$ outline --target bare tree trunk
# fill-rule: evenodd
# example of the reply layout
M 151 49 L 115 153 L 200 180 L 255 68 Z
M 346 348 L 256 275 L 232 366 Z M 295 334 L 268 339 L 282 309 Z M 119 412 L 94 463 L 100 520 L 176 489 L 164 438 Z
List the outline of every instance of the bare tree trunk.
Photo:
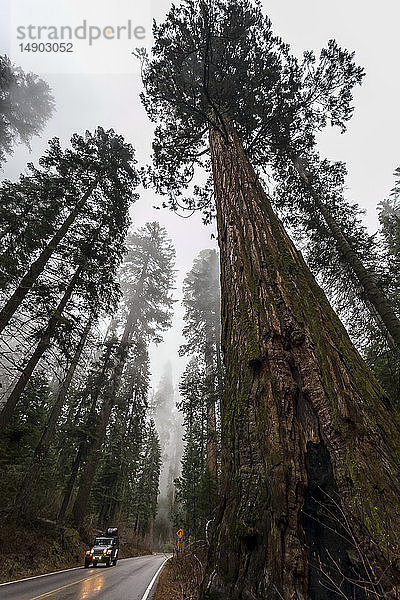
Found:
M 305 170 L 300 165 L 298 161 L 294 161 L 295 166 L 302 180 L 304 185 L 314 200 L 316 206 L 322 215 L 331 233 L 337 244 L 340 253 L 355 275 L 364 292 L 366 300 L 375 310 L 385 327 L 390 337 L 391 346 L 400 347 L 400 320 L 394 310 L 392 305 L 382 290 L 377 284 L 372 273 L 366 268 L 342 231 L 335 219 L 332 215 L 323 199 L 315 190 Z M 381 321 L 377 324 L 381 327 Z
M 21 281 L 18 287 L 0 312 L 0 333 L 3 331 L 29 291 L 43 271 L 47 263 L 75 220 L 78 215 L 97 186 L 99 180 L 96 180 L 88 189 L 65 220 L 59 229 L 43 250 L 38 258 L 33 262 L 28 271 Z
M 31 462 L 25 474 L 15 502 L 13 513 L 13 517 L 17 518 L 21 511 L 26 511 L 29 496 L 38 480 L 43 464 L 48 454 L 51 443 L 54 437 L 57 422 L 60 416 L 62 408 L 76 369 L 82 354 L 89 333 L 91 328 L 91 321 L 89 321 L 84 330 L 75 351 L 65 377 L 58 392 L 57 396 L 52 408 L 48 421 L 37 446 Z
M 76 271 L 54 313 L 50 319 L 36 347 L 34 352 L 23 369 L 19 378 L 10 392 L 6 395 L 4 404 L 0 416 L 0 432 L 3 432 L 10 420 L 17 404 L 33 372 L 43 355 L 50 346 L 55 333 L 60 323 L 60 318 L 64 310 L 74 291 L 82 271 L 81 265 Z
M 222 342 L 226 369 L 225 390 L 222 411 L 223 471 L 223 496 L 218 515 L 201 595 L 202 600 L 293 600 L 333 600 L 339 596 L 359 599 L 374 596 L 378 588 L 392 589 L 399 584 L 400 480 L 399 458 L 400 438 L 400 421 L 376 380 L 353 346 L 345 330 L 276 216 L 236 134 L 230 131 L 227 143 L 214 129 L 210 134 L 221 261 L 222 297 Z

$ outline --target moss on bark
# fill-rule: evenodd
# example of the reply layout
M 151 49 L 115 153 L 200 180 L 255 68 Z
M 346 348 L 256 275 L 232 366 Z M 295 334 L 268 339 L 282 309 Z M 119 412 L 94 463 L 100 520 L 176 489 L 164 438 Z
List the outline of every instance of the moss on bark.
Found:
M 359 599 L 368 595 L 362 587 L 351 583 L 352 579 L 366 580 L 370 589 L 379 578 L 381 589 L 392 590 L 399 582 L 398 549 L 400 481 L 400 421 L 376 380 L 353 346 L 344 328 L 278 219 L 235 133 L 231 131 L 227 143 L 217 131 L 210 131 L 210 141 L 214 176 L 221 261 L 223 344 L 226 370 L 226 388 L 222 411 L 224 488 L 202 598 L 239 599 L 290 598 L 328 600 L 337 594 L 326 589 L 330 578 L 335 584 L 344 579 L 343 591 Z

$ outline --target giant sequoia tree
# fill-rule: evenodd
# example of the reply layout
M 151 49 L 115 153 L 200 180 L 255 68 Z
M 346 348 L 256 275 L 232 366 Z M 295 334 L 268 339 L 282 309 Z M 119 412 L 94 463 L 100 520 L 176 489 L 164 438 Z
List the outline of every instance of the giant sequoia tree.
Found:
M 212 168 L 221 260 L 222 306 L 222 343 L 225 358 L 226 382 L 222 411 L 223 459 L 223 493 L 201 598 L 237 599 L 296 598 L 376 597 L 383 589 L 392 589 L 400 583 L 398 536 L 400 528 L 399 420 L 377 382 L 352 345 L 344 329 L 274 213 L 253 165 L 265 164 L 268 131 L 275 140 L 301 118 L 308 127 L 302 130 L 312 139 L 315 131 L 328 119 L 342 126 L 350 115 L 351 86 L 359 77 L 344 53 L 337 55 L 333 42 L 323 57 L 328 71 L 307 69 L 313 61 L 299 65 L 288 55 L 287 48 L 271 34 L 270 25 L 250 2 L 190 2 L 172 8 L 164 24 L 155 27 L 154 59 L 144 65 L 145 104 L 151 118 L 158 122 L 154 147 L 155 172 L 151 175 L 159 191 L 169 194 L 171 206 L 176 208 L 197 164 Z M 196 196 L 186 202 L 191 208 L 208 203 L 207 193 L 195 188 Z M 310 88 L 320 86 L 321 95 L 315 104 L 302 85 L 304 79 Z M 293 110 L 299 98 L 292 94 L 295 82 L 304 93 L 301 112 Z

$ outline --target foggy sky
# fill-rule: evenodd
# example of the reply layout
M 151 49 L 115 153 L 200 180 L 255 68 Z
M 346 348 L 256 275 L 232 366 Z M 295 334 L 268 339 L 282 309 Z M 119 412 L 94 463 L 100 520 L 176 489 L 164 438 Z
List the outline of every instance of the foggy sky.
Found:
M 400 11 L 398 0 L 383 0 L 379 3 L 361 0 L 337 0 L 333 3 L 319 0 L 264 0 L 264 6 L 273 24 L 274 32 L 291 45 L 294 52 L 299 55 L 306 49 L 313 49 L 317 52 L 333 37 L 343 46 L 356 51 L 356 61 L 365 67 L 367 73 L 362 87 L 356 90 L 354 116 L 345 135 L 328 129 L 321 136 L 319 147 L 322 155 L 334 160 L 346 161 L 348 168 L 348 198 L 358 202 L 367 212 L 365 221 L 371 232 L 377 228 L 376 204 L 387 196 L 393 184 L 392 172 L 400 163 L 398 144 L 400 128 L 398 59 L 400 55 L 400 38 L 398 34 Z M 48 81 L 55 95 L 57 112 L 48 124 L 41 139 L 32 140 L 31 151 L 20 146 L 6 164 L 2 176 L 14 179 L 24 168 L 27 161 L 35 161 L 44 151 L 49 137 L 58 136 L 65 145 L 74 132 L 82 133 L 87 129 L 92 130 L 99 125 L 114 129 L 135 146 L 139 163 L 148 163 L 151 149 L 152 128 L 138 97 L 141 88 L 138 64 L 129 50 L 144 44 L 138 42 L 113 44 L 109 54 L 104 44 L 76 53 L 68 64 L 65 57 L 58 63 L 51 57 L 21 53 L 16 43 L 14 30 L 17 23 L 47 23 L 49 0 L 0 0 L 0 52 L 9 54 L 13 62 L 25 69 L 35 71 Z M 164 335 L 164 342 L 156 348 L 151 346 L 152 385 L 157 386 L 167 360 L 172 362 L 175 386 L 186 363 L 177 353 L 181 338 L 183 309 L 180 305 L 182 282 L 200 250 L 216 246 L 211 237 L 214 227 L 204 228 L 199 215 L 185 220 L 165 210 L 154 210 L 152 206 L 161 202 L 152 191 L 140 190 L 141 198 L 132 208 L 133 225 L 137 227 L 156 219 L 166 228 L 176 248 L 178 269 L 175 296 L 179 301 L 175 306 L 174 327 Z M 138 1 L 116 0 L 109 2 L 102 0 L 51 0 L 67 25 L 69 19 L 79 22 L 86 18 L 112 24 L 130 18 L 149 27 L 152 18 L 161 19 L 170 4 L 168 0 Z M 149 35 L 145 45 L 150 47 L 151 39 Z

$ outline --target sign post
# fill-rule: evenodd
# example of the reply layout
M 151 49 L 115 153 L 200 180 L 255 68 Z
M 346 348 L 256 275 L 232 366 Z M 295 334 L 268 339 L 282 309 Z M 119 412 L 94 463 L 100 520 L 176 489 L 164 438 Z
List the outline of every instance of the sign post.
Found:
M 177 551 L 180 552 L 182 551 L 183 537 L 184 534 L 183 529 L 182 530 L 181 528 L 176 531 L 177 539 L 178 537 L 177 544 Z

